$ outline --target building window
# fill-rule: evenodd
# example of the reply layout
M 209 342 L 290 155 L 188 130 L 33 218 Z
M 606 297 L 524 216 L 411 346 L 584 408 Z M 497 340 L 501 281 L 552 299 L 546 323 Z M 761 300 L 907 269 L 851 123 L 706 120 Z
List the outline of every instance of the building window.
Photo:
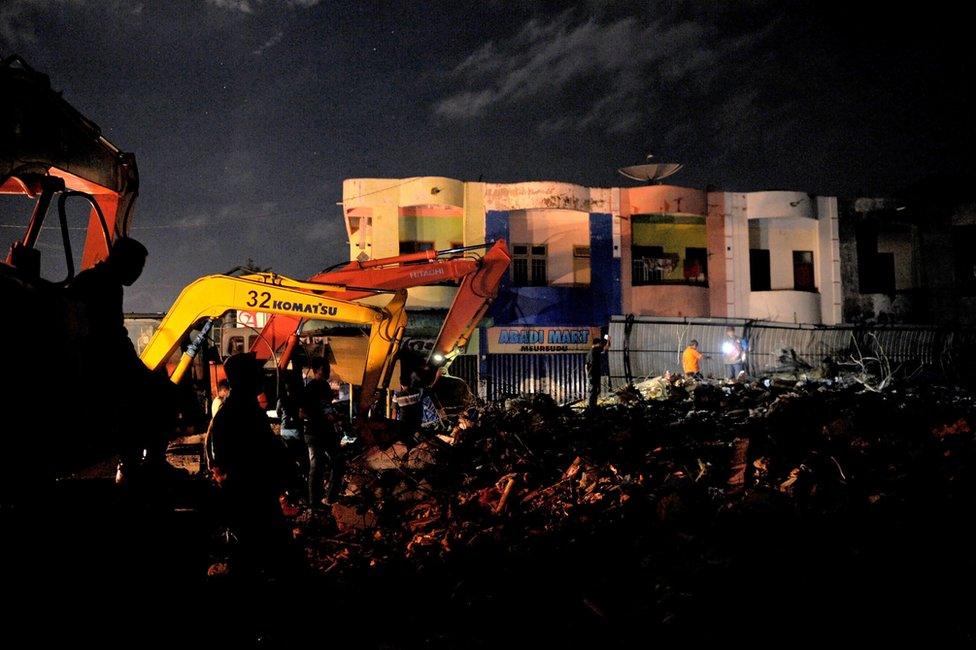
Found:
M 750 291 L 771 291 L 770 252 L 768 249 L 750 249 L 749 253 L 750 271 Z
M 349 231 L 350 235 L 354 235 L 358 233 L 361 228 L 370 228 L 372 224 L 372 217 L 354 216 L 348 216 L 347 219 L 349 226 Z
M 793 251 L 794 290 L 801 291 L 816 291 L 814 272 L 813 251 Z
M 255 332 L 247 336 L 246 343 L 244 335 L 236 334 L 230 336 L 225 339 L 224 344 L 223 356 L 227 357 L 236 354 L 243 353 L 251 349 L 259 335 Z
M 579 285 L 589 285 L 591 282 L 591 258 L 590 247 L 586 246 L 573 246 L 573 272 L 574 284 Z
M 893 253 L 872 253 L 868 255 L 866 263 L 862 263 L 859 256 L 859 292 L 863 294 L 876 293 L 895 294 L 895 262 Z
M 547 246 L 532 244 L 513 244 L 512 251 L 511 277 L 513 286 L 547 286 L 548 282 L 547 275 Z
M 895 256 L 893 252 L 878 252 L 875 257 L 876 279 L 878 292 L 889 294 L 894 294 L 896 289 Z
M 706 248 L 690 247 L 685 248 L 684 271 L 684 279 L 688 282 L 694 284 L 707 284 L 707 266 L 708 256 Z
M 662 246 L 651 246 L 633 245 L 632 250 L 632 285 L 637 286 L 664 283 L 677 264 L 677 254 L 666 254 Z
M 227 346 L 224 354 L 228 356 L 245 352 L 244 336 L 231 336 L 227 341 Z
M 401 255 L 429 251 L 434 249 L 434 242 L 428 241 L 401 241 L 400 243 L 399 250 Z
M 633 286 L 666 284 L 707 286 L 707 231 L 705 217 L 668 214 L 632 215 L 631 251 L 631 281 Z

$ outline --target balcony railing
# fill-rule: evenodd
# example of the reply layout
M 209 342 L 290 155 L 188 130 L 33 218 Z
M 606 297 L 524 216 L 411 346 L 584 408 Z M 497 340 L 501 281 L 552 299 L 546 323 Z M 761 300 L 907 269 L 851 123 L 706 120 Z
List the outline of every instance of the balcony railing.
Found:
M 654 258 L 641 257 L 632 259 L 632 286 L 653 285 L 663 285 L 708 286 L 706 270 L 694 262 L 690 264 L 686 262 L 683 266 L 683 277 L 674 278 L 674 271 L 678 264 L 678 260 L 674 257 Z

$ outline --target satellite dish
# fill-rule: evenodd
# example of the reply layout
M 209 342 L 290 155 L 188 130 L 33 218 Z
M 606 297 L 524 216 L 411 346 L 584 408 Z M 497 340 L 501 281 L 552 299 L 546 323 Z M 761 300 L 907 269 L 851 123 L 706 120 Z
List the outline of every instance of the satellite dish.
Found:
M 639 181 L 648 182 L 659 181 L 672 175 L 679 171 L 684 166 L 678 163 L 648 163 L 620 168 L 618 172 L 627 177 Z M 647 160 L 653 159 L 653 155 L 648 155 Z

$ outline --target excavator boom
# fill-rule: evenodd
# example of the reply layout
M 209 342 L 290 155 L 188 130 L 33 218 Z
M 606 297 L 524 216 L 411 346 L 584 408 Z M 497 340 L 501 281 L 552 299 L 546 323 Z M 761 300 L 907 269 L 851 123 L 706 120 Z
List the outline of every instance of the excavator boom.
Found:
M 321 292 L 322 285 L 299 282 L 273 274 L 262 273 L 243 276 L 212 275 L 201 278 L 188 285 L 176 300 L 142 354 L 141 359 L 150 370 L 156 370 L 169 359 L 185 336 L 202 319 L 208 319 L 208 324 L 230 310 L 248 310 L 283 316 L 297 314 L 317 320 L 365 325 L 371 327 L 359 400 L 360 413 L 365 414 L 375 401 L 377 389 L 387 383 L 406 323 L 406 291 L 398 290 L 384 307 L 376 307 L 313 293 L 313 289 Z M 180 380 L 195 351 L 192 345 L 170 379 L 175 383 Z M 342 291 L 343 287 L 331 286 L 333 290 Z
M 497 293 L 498 287 L 511 262 L 505 241 L 498 239 L 482 257 L 472 257 L 464 254 L 483 245 L 442 251 L 429 251 L 367 261 L 354 261 L 312 276 L 309 281 L 317 286 L 316 292 L 345 300 L 356 300 L 371 295 L 370 291 L 353 289 L 365 286 L 383 289 L 402 289 L 460 280 L 461 284 L 431 352 L 431 359 L 437 366 L 449 363 L 464 347 Z M 295 346 L 304 317 L 289 315 L 276 315 L 271 317 L 250 349 L 265 360 L 283 346 L 287 346 L 278 359 L 279 367 L 285 367 Z M 344 285 L 347 289 L 336 291 L 324 285 Z

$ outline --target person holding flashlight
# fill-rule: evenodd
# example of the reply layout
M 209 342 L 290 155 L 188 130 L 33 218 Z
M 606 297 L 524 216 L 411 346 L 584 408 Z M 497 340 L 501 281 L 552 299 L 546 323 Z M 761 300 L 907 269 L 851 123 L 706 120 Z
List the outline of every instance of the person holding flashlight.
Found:
M 746 373 L 746 356 L 747 344 L 745 339 L 738 337 L 733 327 L 729 326 L 726 329 L 725 337 L 722 344 L 722 350 L 724 362 L 727 370 L 728 378 L 732 379 L 736 379 L 740 373 Z

